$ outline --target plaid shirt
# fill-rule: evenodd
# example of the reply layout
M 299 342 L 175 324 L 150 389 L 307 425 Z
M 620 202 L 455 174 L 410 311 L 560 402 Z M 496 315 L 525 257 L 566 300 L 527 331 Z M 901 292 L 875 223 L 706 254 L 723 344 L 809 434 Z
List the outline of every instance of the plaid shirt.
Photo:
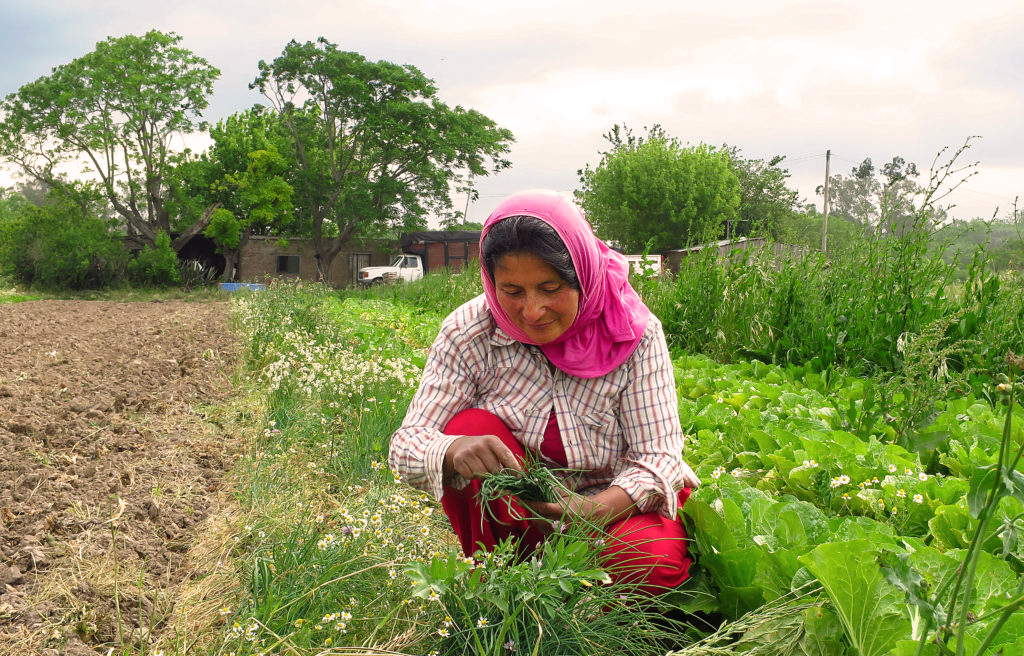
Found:
M 431 348 L 419 388 L 400 427 L 392 436 L 389 463 L 410 485 L 430 491 L 441 499 L 443 456 L 457 436 L 444 435 L 441 430 L 458 412 L 473 407 L 488 411 L 502 420 L 525 448 L 540 457 L 540 447 L 551 410 L 555 412 L 570 471 L 564 476 L 567 486 L 582 494 L 594 493 L 613 485 L 621 487 L 643 512 L 657 511 L 675 518 L 677 489 L 699 481 L 682 458 L 684 438 L 680 425 L 672 365 L 660 321 L 652 315 L 643 336 L 631 358 L 601 378 L 578 378 L 552 368 L 540 348 L 513 340 L 495 324 L 482 294 L 449 314 Z M 467 482 L 459 476 L 454 487 L 462 488 Z

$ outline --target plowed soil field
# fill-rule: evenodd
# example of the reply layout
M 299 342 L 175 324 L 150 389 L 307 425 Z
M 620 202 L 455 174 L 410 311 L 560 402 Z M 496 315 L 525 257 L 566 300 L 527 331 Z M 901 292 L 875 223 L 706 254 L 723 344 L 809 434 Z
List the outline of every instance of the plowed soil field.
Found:
M 186 614 L 184 590 L 209 574 L 219 555 L 196 551 L 208 548 L 210 527 L 231 512 L 231 499 L 224 489 L 238 439 L 223 427 L 212 407 L 229 396 L 236 348 L 227 323 L 228 303 L 65 301 L 35 301 L 0 305 L 0 654 L 89 655 L 133 645 L 136 654 L 164 632 L 180 630 L 178 620 Z

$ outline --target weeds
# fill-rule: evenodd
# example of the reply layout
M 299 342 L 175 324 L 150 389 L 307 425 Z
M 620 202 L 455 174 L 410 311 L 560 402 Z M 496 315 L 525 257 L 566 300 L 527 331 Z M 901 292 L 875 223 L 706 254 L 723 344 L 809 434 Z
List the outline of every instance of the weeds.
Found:
M 1017 357 L 1011 352 L 1005 357 L 1009 372 L 997 385 L 999 404 L 1005 408 L 1005 420 L 997 460 L 993 465 L 978 470 L 972 478 L 968 499 L 971 515 L 977 521 L 970 544 L 956 573 L 932 594 L 922 588 L 920 575 L 912 569 L 891 565 L 888 571 L 891 578 L 907 591 L 908 602 L 914 605 L 923 619 L 917 654 L 922 654 L 929 643 L 939 646 L 942 652 L 963 656 L 967 651 L 967 638 L 979 624 L 987 620 L 987 630 L 979 634 L 980 640 L 972 650 L 972 654 L 980 655 L 985 653 L 1004 625 L 1024 604 L 1024 576 L 1019 579 L 1014 594 L 980 617 L 970 611 L 983 545 L 989 537 L 989 527 L 996 516 L 996 511 L 1004 497 L 1015 497 L 1024 500 L 1024 475 L 1017 468 L 1024 451 L 1024 441 L 1019 447 L 1012 438 L 1014 406 L 1024 387 L 1017 379 L 1017 372 L 1024 369 L 1024 358 Z M 1004 531 L 995 533 L 1003 539 L 1003 558 L 1014 552 L 1016 545 L 1015 520 L 1011 520 Z M 951 642 L 955 642 L 955 652 L 948 649 Z M 936 626 L 934 636 L 929 632 Z
M 557 654 L 588 656 L 619 654 L 650 654 L 663 652 L 668 644 L 675 644 L 687 631 L 681 621 L 665 618 L 656 603 L 621 584 L 613 586 L 590 537 L 571 528 L 568 533 L 552 535 L 528 561 L 518 558 L 516 541 L 506 540 L 489 553 L 478 552 L 475 558 L 464 558 L 455 554 L 426 563 L 415 563 L 406 571 L 414 583 L 413 595 L 437 607 L 444 616 L 433 628 L 441 643 L 436 653 L 449 655 L 504 656 L 511 654 Z

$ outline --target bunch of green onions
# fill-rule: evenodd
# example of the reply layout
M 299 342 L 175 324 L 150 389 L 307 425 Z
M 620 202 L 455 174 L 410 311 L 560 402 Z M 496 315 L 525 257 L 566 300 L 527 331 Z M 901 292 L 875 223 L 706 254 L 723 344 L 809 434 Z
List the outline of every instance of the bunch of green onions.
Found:
M 559 492 L 564 486 L 554 471 L 528 458 L 522 471 L 504 469 L 496 473 L 489 473 L 483 478 L 478 496 L 483 505 L 507 495 L 512 495 L 523 501 L 557 502 L 563 497 Z

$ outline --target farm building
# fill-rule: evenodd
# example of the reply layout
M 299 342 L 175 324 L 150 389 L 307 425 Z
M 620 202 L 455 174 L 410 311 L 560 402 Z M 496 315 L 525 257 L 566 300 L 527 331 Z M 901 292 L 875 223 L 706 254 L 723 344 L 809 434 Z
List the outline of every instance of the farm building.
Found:
M 425 272 L 447 268 L 458 271 L 470 260 L 479 259 L 479 247 L 480 231 L 426 231 L 403 234 L 399 240 L 400 252 L 418 255 L 423 259 Z
M 459 270 L 468 260 L 479 258 L 479 231 L 426 231 L 403 234 L 397 242 L 393 240 L 366 240 L 351 243 L 336 256 L 331 267 L 329 284 L 335 287 L 346 287 L 354 284 L 360 267 L 387 265 L 398 252 L 420 255 L 424 261 L 426 271 L 434 271 L 446 267 Z M 318 280 L 317 262 L 312 238 L 290 238 L 282 243 L 278 238 L 253 236 L 242 248 L 238 276 L 240 282 L 262 282 L 269 278 L 280 277 L 314 281 Z
M 242 282 L 263 282 L 268 278 L 285 278 L 318 281 L 317 259 L 312 238 L 289 238 L 283 242 L 275 237 L 254 236 L 242 247 L 239 265 L 238 279 Z M 367 240 L 360 243 L 352 242 L 336 256 L 331 266 L 329 283 L 335 287 L 346 287 L 354 283 L 358 269 L 366 266 L 386 264 L 395 252 L 393 240 Z

